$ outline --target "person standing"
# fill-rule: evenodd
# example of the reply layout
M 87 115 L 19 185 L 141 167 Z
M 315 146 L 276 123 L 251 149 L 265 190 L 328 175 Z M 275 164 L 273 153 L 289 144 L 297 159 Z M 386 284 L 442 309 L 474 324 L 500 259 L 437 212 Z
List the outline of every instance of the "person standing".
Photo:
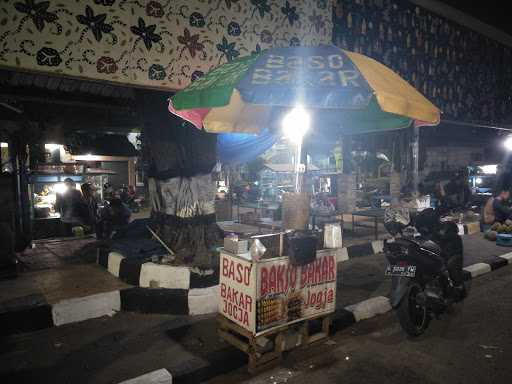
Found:
M 63 225 L 63 231 L 65 236 L 72 236 L 72 227 L 83 224 L 84 220 L 83 221 L 84 214 L 87 210 L 87 206 L 80 191 L 76 190 L 75 183 L 71 178 L 66 178 L 64 181 L 66 188 L 63 193 L 57 193 L 55 209 L 60 213 L 60 218 Z
M 97 199 L 95 195 L 95 190 L 94 186 L 90 183 L 83 183 L 81 187 L 83 198 L 87 206 L 87 210 L 86 215 L 84 218 L 84 222 L 93 229 L 95 226 L 98 219 L 98 203 Z

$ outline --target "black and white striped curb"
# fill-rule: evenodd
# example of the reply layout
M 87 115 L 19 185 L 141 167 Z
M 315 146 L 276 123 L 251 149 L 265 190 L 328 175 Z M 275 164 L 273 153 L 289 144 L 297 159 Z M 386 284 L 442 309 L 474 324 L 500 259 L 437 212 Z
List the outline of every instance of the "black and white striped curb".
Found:
M 143 287 L 177 289 L 189 289 L 210 287 L 218 284 L 219 280 L 218 270 L 200 271 L 184 266 L 175 266 L 130 259 L 115 251 L 110 252 L 106 251 L 99 251 L 97 259 L 97 263 L 108 270 L 114 276 L 131 285 Z M 384 243 L 383 239 L 370 242 L 346 247 L 337 250 L 336 255 L 337 262 L 341 262 L 346 261 L 352 258 L 374 255 L 382 252 Z
M 0 335 L 29 332 L 105 316 L 112 316 L 120 311 L 131 311 L 145 313 L 153 313 L 183 315 L 200 315 L 218 312 L 218 285 L 206 288 L 186 289 L 145 288 L 136 287 L 106 292 L 82 297 L 63 300 L 50 305 L 42 295 L 32 295 L 1 303 L 0 308 Z
M 195 270 L 184 266 L 174 266 L 130 259 L 117 252 L 100 251 L 98 254 L 97 262 L 112 274 L 128 284 L 136 286 L 152 288 L 184 289 L 205 288 L 218 285 L 219 279 L 218 270 L 202 271 Z M 384 244 L 384 240 L 375 240 L 370 242 L 348 246 L 338 249 L 336 253 L 336 259 L 338 263 L 344 262 L 351 259 L 375 255 L 383 252 Z M 478 223 L 473 223 L 459 227 L 465 227 L 466 234 L 480 228 L 469 229 L 472 224 L 478 225 Z
M 219 280 L 218 270 L 202 271 L 195 270 L 185 266 L 175 266 L 167 265 L 127 258 L 120 253 L 115 251 L 103 250 L 98 250 L 97 263 L 108 270 L 112 274 L 128 284 L 135 286 L 155 288 L 184 289 L 204 288 L 213 286 L 218 284 Z M 383 252 L 384 240 L 375 240 L 369 242 L 348 246 L 337 250 L 336 258 L 338 263 L 354 258 L 370 256 Z M 480 228 L 478 223 L 470 223 L 468 224 L 459 224 L 459 232 L 461 235 L 479 232 Z
M 149 288 L 183 289 L 184 290 L 206 288 L 218 285 L 219 280 L 218 269 L 202 271 L 192 268 L 184 266 L 175 266 L 130 259 L 125 257 L 118 252 L 98 251 L 97 263 L 108 270 L 108 272 L 130 285 Z
M 333 327 L 332 332 L 340 330 L 363 320 L 367 319 L 389 312 L 392 308 L 388 297 L 382 296 L 377 296 L 346 307 L 342 309 L 337 309 L 333 318 Z M 469 280 L 493 271 L 507 265 L 512 264 L 512 252 L 496 257 L 487 262 L 482 262 L 471 265 L 464 268 L 465 275 L 465 279 Z
M 201 288 L 192 288 L 189 279 L 189 289 L 134 287 L 59 301 L 51 306 L 42 295 L 32 295 L 5 302 L 0 303 L 0 335 L 27 332 L 82 321 L 107 315 L 111 316 L 120 311 L 133 311 L 145 313 L 154 313 L 184 315 L 196 315 L 216 313 L 218 306 L 218 285 Z M 378 296 L 336 311 L 334 318 L 335 329 L 339 329 L 357 322 L 390 311 L 389 299 L 383 296 Z M 474 278 L 505 266 L 512 263 L 512 252 L 491 259 L 487 262 L 482 262 L 471 265 L 464 268 L 467 278 Z

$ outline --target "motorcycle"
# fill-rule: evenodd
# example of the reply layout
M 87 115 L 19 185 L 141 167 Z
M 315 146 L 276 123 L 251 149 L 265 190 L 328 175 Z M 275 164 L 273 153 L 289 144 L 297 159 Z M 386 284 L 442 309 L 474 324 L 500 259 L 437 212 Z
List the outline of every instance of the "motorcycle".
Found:
M 391 209 L 386 210 L 384 225 L 393 238 L 384 242 L 384 252 L 389 264 L 384 274 L 391 277 L 392 288 L 390 301 L 392 307 L 395 311 L 402 329 L 409 335 L 415 337 L 424 333 L 431 320 L 449 312 L 455 303 L 461 302 L 469 293 L 469 281 L 465 281 L 463 273 L 463 248 L 457 225 L 452 222 L 441 223 L 437 212 L 432 209 L 427 209 L 412 217 L 406 211 Z

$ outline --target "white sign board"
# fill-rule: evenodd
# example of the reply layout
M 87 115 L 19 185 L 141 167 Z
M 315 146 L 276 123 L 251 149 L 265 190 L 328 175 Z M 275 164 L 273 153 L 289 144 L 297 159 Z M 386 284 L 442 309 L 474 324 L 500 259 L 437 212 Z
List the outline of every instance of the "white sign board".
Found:
M 255 323 L 256 301 L 255 297 L 256 277 L 256 269 L 253 263 L 226 252 L 221 252 L 220 259 L 220 273 L 219 284 L 220 288 L 219 313 L 251 332 L 255 332 Z

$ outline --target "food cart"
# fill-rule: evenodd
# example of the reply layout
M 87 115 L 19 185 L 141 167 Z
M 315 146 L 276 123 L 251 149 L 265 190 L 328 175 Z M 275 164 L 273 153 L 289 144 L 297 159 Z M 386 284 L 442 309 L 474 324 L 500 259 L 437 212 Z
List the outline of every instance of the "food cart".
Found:
M 282 256 L 250 260 L 248 254 L 236 254 L 223 249 L 220 254 L 219 293 L 219 335 L 229 343 L 248 354 L 249 358 L 249 371 L 254 372 L 263 366 L 280 361 L 283 351 L 294 347 L 301 346 L 326 338 L 329 334 L 330 316 L 336 309 L 337 254 L 340 249 L 322 249 L 316 251 L 316 257 L 313 262 L 303 265 L 294 265 L 288 256 Z M 280 252 L 282 253 L 283 234 L 279 234 Z

